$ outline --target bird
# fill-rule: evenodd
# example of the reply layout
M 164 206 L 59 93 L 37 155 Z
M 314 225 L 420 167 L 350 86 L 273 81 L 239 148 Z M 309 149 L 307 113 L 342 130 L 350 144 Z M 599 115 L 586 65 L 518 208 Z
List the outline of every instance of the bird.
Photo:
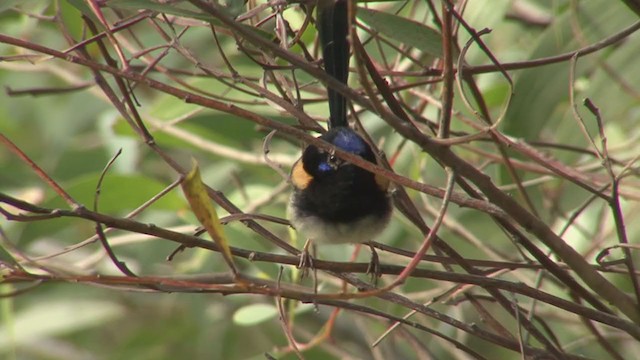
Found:
M 293 190 L 287 210 L 290 223 L 298 232 L 316 244 L 362 243 L 369 244 L 388 224 L 392 210 L 388 180 L 337 157 L 334 153 L 310 144 L 304 149 L 300 158 L 294 163 L 290 175 Z M 316 22 L 319 34 L 325 71 L 331 76 L 346 85 L 348 81 L 348 70 L 350 46 L 348 40 L 349 26 L 347 0 L 320 0 Z M 376 155 L 370 144 L 349 126 L 347 116 L 347 102 L 345 96 L 328 87 L 329 119 L 329 130 L 318 138 L 344 151 L 357 155 L 374 164 L 378 163 Z M 372 261 L 377 261 L 377 256 L 372 246 Z

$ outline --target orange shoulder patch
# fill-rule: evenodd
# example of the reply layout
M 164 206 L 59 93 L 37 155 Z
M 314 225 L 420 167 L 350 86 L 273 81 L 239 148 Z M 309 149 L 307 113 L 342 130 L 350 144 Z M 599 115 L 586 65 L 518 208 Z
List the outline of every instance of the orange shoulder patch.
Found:
M 384 191 L 388 191 L 390 183 L 390 181 L 386 178 L 382 176 L 378 175 L 375 175 L 374 179 L 379 188 Z
M 291 180 L 294 186 L 299 189 L 305 189 L 309 184 L 313 178 L 308 172 L 304 169 L 303 164 L 300 158 L 294 165 L 291 172 Z
M 376 183 L 380 189 L 386 192 L 389 189 L 390 185 L 390 180 L 382 176 L 378 175 L 374 175 L 374 179 Z M 376 164 L 380 166 L 382 166 L 380 161 L 381 160 L 377 159 Z

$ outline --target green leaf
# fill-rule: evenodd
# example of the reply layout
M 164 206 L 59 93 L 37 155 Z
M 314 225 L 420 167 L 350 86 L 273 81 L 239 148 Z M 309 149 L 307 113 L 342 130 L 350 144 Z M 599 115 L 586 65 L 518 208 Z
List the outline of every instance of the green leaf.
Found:
M 99 211 L 106 214 L 115 215 L 123 215 L 138 207 L 169 185 L 145 176 L 137 175 L 132 176 L 115 174 L 107 174 L 103 182 L 99 202 Z M 63 218 L 40 223 L 36 226 L 28 226 L 22 234 L 22 239 L 26 241 L 38 238 L 42 236 L 51 236 L 60 231 L 66 231 L 68 241 L 73 241 L 75 236 L 79 236 L 94 225 L 89 222 L 80 222 L 67 218 Z M 80 177 L 63 186 L 72 197 L 88 208 L 92 209 L 96 185 L 100 175 L 97 173 Z M 160 210 L 176 212 L 185 207 L 185 202 L 178 192 L 173 191 L 164 196 L 152 205 L 146 211 Z M 44 207 L 68 209 L 67 204 L 57 196 L 43 203 Z
M 585 137 L 576 135 L 576 124 L 571 113 L 569 93 L 570 89 L 569 78 L 571 69 L 569 61 L 556 64 L 531 68 L 517 72 L 515 77 L 514 97 L 502 123 L 504 133 L 531 141 L 540 139 L 542 131 L 547 138 L 559 143 L 569 143 L 575 146 L 583 146 L 586 142 Z M 577 17 L 570 8 L 555 18 L 554 23 L 538 38 L 538 42 L 534 47 L 529 59 L 538 59 L 574 51 L 585 46 L 585 42 L 591 44 L 611 36 L 637 20 L 635 16 L 622 3 L 600 2 L 582 2 Z M 591 75 L 599 66 L 600 62 L 610 54 L 609 49 L 579 58 L 575 72 L 576 79 Z M 507 182 L 512 180 L 505 169 L 500 168 L 500 178 Z M 593 134 L 596 122 L 591 122 L 586 125 Z M 576 26 L 580 28 L 582 41 L 575 36 Z M 563 154 L 575 158 L 578 154 Z M 575 100 L 580 101 L 579 95 Z M 570 161 L 567 157 L 564 161 Z
M 276 317 L 279 314 L 275 306 L 268 304 L 252 304 L 240 308 L 234 313 L 233 318 L 234 323 L 241 326 L 253 326 L 259 324 Z
M 564 109 L 569 99 L 569 61 L 566 62 L 523 70 L 517 73 L 513 99 L 503 122 L 503 129 L 506 134 L 531 140 L 536 139 L 549 122 L 560 124 L 556 110 L 560 107 Z M 612 4 L 608 2 L 585 2 L 581 7 L 579 20 L 581 24 L 584 38 L 590 43 L 601 40 L 622 29 L 634 21 L 635 16 L 619 3 Z M 540 38 L 530 57 L 534 59 L 555 55 L 579 49 L 583 46 L 577 39 L 574 33 L 575 14 L 569 10 L 554 20 L 554 25 L 548 28 Z M 579 77 L 592 71 L 597 59 L 607 53 L 604 51 L 579 59 L 575 77 Z
M 636 15 L 640 16 L 640 1 L 636 0 L 622 0 L 622 2 L 626 4 L 630 9 L 636 13 Z
M 86 3 L 84 0 L 66 0 L 66 2 L 74 7 L 78 10 L 85 16 L 86 16 L 91 19 L 94 23 L 100 23 L 99 19 L 98 19 L 90 8 Z
M 21 3 L 22 3 L 22 0 L 2 0 L 4 1 L 0 2 L 0 13 L 1 13 L 16 6 Z
M 80 330 L 99 326 L 122 315 L 124 309 L 114 301 L 83 300 L 75 299 L 71 301 L 67 298 L 58 300 L 48 298 L 45 306 L 37 302 L 32 306 L 25 309 L 16 314 L 11 329 L 6 326 L 0 327 L 0 352 L 15 344 L 23 346 L 39 341 L 45 338 Z
M 358 8 L 357 17 L 368 24 L 373 29 L 390 38 L 423 51 L 437 57 L 442 56 L 442 46 L 441 35 L 435 30 L 425 25 L 397 15 L 365 8 Z
M 70 34 L 74 36 L 76 39 L 80 39 L 83 34 L 83 28 L 84 22 L 80 12 L 77 6 L 73 5 L 68 2 L 60 2 L 60 14 L 64 23 Z
M 146 10 L 150 10 L 172 15 L 195 19 L 206 21 L 210 21 L 216 25 L 221 25 L 217 20 L 213 19 L 210 15 L 201 13 L 194 7 L 191 10 L 176 6 L 174 3 L 168 4 L 159 3 L 148 0 L 113 0 L 108 2 L 108 6 L 114 8 L 123 9 Z
M 196 7 L 187 8 L 179 7 L 174 3 L 169 3 L 165 4 L 161 3 L 157 3 L 149 0 L 112 0 L 108 2 L 108 7 L 123 9 L 148 10 L 156 11 L 162 13 L 188 18 L 205 21 L 217 26 L 226 27 L 222 22 L 208 14 L 202 13 Z M 252 31 L 263 37 L 270 38 L 271 34 L 254 27 L 238 23 L 237 25 L 245 28 L 250 31 Z
M 164 189 L 169 184 L 141 175 L 131 175 L 107 174 L 103 180 L 99 202 L 99 210 L 104 213 L 112 213 L 127 212 L 132 210 L 139 206 Z M 95 188 L 100 174 L 94 174 L 77 179 L 72 185 L 65 187 L 68 192 L 87 207 L 92 207 Z M 175 211 L 183 207 L 185 203 L 178 194 L 173 192 L 167 194 L 152 205 L 151 209 L 158 209 Z

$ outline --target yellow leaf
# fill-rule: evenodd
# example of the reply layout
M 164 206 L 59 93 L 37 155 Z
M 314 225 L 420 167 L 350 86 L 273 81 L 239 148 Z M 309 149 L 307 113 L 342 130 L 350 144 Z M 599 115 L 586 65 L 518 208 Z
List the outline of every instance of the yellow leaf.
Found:
M 211 237 L 220 248 L 222 252 L 223 257 L 231 269 L 234 274 L 237 274 L 237 270 L 233 261 L 231 251 L 228 242 L 216 211 L 211 202 L 201 178 L 197 162 L 192 158 L 192 168 L 183 180 L 181 186 L 195 216 Z

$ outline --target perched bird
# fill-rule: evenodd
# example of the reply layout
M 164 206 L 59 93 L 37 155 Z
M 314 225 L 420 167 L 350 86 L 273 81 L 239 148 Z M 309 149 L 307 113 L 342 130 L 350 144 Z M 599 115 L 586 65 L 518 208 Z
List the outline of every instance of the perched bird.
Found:
M 289 221 L 302 235 L 316 243 L 367 243 L 382 232 L 388 223 L 392 208 L 388 192 L 389 182 L 385 179 L 341 159 L 331 152 L 309 145 L 303 152 L 302 156 L 294 165 L 290 176 L 294 189 L 288 209 Z M 320 0 L 318 9 L 317 22 L 322 49 L 325 72 L 347 85 L 349 56 L 347 0 Z M 375 154 L 370 145 L 348 125 L 346 99 L 341 93 L 329 88 L 328 93 L 330 117 L 329 122 L 329 131 L 318 137 L 340 149 L 357 155 L 373 163 L 377 162 Z

